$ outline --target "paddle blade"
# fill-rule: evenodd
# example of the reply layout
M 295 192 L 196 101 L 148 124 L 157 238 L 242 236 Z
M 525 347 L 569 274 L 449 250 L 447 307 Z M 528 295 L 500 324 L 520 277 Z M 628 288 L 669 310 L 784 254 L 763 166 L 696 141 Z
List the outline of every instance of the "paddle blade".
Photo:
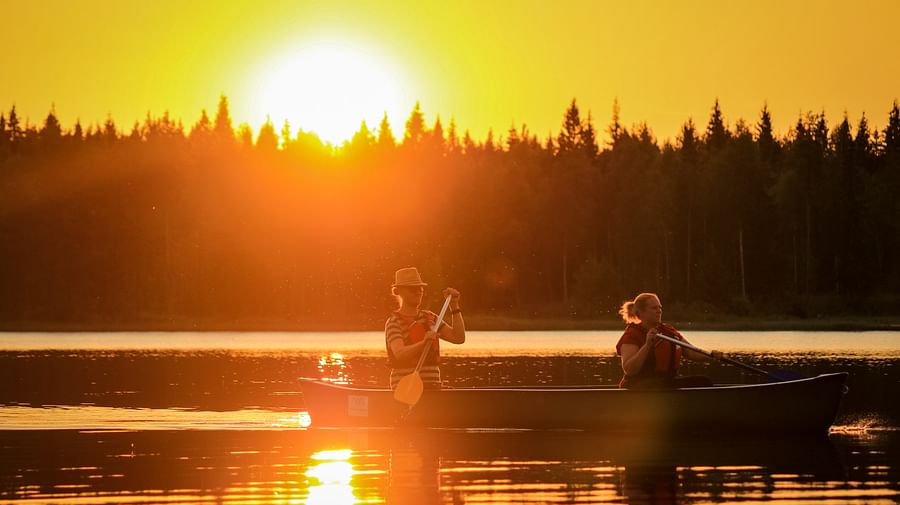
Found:
M 415 405 L 419 400 L 423 392 L 424 385 L 422 379 L 417 371 L 402 378 L 397 385 L 393 393 L 395 400 L 408 405 Z

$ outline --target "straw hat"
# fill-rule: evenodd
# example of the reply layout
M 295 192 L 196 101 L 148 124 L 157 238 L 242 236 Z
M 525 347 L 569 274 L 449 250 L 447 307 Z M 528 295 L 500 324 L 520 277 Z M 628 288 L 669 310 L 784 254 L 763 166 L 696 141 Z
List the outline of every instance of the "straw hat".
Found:
M 392 287 L 407 286 L 427 286 L 427 283 L 423 282 L 416 267 L 401 268 L 395 272 L 395 281 L 392 285 Z

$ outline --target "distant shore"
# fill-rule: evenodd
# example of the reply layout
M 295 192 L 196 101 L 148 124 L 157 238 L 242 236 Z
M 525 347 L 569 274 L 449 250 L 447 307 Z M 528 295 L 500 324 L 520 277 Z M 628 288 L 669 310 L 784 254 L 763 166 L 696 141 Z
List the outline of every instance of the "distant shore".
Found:
M 381 331 L 383 321 L 368 321 L 344 322 L 340 326 L 333 323 L 265 320 L 170 320 L 112 321 L 106 320 L 69 322 L 51 321 L 0 321 L 0 332 L 109 332 L 126 331 L 144 332 L 165 331 L 288 331 L 292 332 L 313 331 Z M 681 330 L 713 331 L 900 331 L 900 316 L 878 316 L 874 317 L 846 316 L 804 318 L 788 317 L 759 317 L 743 316 L 730 318 L 723 316 L 718 319 L 682 319 L 675 317 L 666 319 Z M 609 318 L 581 319 L 542 317 L 531 318 L 488 315 L 466 314 L 467 329 L 478 331 L 562 331 L 619 330 L 625 325 L 621 320 Z

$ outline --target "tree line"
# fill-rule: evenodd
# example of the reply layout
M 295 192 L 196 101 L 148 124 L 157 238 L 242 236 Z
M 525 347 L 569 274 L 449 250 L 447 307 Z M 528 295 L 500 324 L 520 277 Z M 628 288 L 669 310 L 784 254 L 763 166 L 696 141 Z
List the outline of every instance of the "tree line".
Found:
M 460 287 L 468 312 L 520 317 L 612 318 L 618 304 L 642 291 L 660 292 L 667 306 L 690 315 L 869 315 L 895 313 L 900 283 L 900 112 L 895 100 L 882 131 L 871 128 L 865 115 L 853 124 L 846 115 L 832 127 L 823 113 L 803 113 L 786 135 L 776 135 L 767 106 L 752 123 L 739 119 L 729 126 L 716 99 L 704 126 L 688 118 L 674 141 L 658 142 L 648 124 L 621 125 L 617 103 L 602 135 L 573 99 L 564 113 L 559 133 L 541 139 L 523 124 L 479 140 L 438 118 L 429 126 L 418 103 L 406 121 L 403 138 L 395 138 L 386 115 L 376 129 L 365 124 L 340 147 L 324 143 L 314 133 L 266 123 L 255 133 L 246 125 L 234 127 L 224 95 L 211 119 L 205 110 L 189 129 L 166 113 L 122 129 L 110 119 L 99 125 L 62 127 L 52 109 L 41 125 L 24 124 L 14 108 L 0 115 L 0 317 L 7 328 L 33 325 L 188 328 L 264 327 L 268 328 L 375 327 L 393 305 L 389 289 L 394 269 L 417 264 L 431 285 Z

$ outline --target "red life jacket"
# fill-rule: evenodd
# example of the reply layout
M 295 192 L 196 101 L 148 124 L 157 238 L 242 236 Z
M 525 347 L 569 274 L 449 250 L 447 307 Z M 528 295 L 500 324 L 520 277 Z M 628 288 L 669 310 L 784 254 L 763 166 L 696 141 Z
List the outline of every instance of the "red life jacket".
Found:
M 681 347 L 666 341 L 661 340 L 647 357 L 640 371 L 636 374 L 623 376 L 619 386 L 626 387 L 647 378 L 658 378 L 671 379 L 676 376 L 682 355 Z M 629 323 L 616 346 L 617 353 L 621 356 L 621 346 L 626 343 L 642 347 L 646 341 L 647 331 L 640 324 Z M 658 333 L 681 340 L 686 340 L 673 326 L 662 322 L 657 328 Z
M 432 312 L 420 310 L 415 317 L 409 317 L 395 312 L 394 316 L 400 320 L 403 327 L 406 328 L 403 332 L 403 339 L 404 345 L 412 345 L 423 340 L 425 335 L 433 326 L 437 318 Z M 440 365 L 440 340 L 436 339 L 432 344 L 423 364 L 424 365 Z M 413 363 L 399 363 L 389 346 L 387 346 L 389 365 L 393 368 L 412 368 L 417 364 L 418 358 Z

